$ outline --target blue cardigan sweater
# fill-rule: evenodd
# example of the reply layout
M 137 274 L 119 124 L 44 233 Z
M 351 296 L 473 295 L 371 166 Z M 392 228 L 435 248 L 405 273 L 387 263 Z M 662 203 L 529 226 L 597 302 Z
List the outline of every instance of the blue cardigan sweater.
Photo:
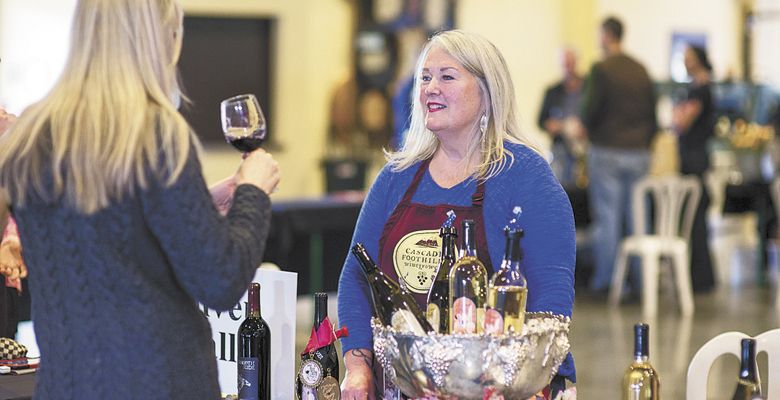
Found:
M 521 268 L 528 281 L 527 311 L 549 311 L 571 317 L 574 298 L 575 234 L 572 209 L 566 194 L 553 175 L 546 161 L 531 149 L 521 144 L 506 143 L 505 148 L 514 155 L 513 164 L 507 165 L 501 173 L 485 182 L 484 220 L 491 262 L 495 269 L 501 264 L 505 241 L 502 228 L 508 223 L 513 206 L 520 205 L 524 211 L 519 221 L 526 234 L 521 242 L 524 252 Z M 420 164 L 416 165 L 399 172 L 393 172 L 388 165 L 383 168 L 370 190 L 361 210 L 351 244 L 362 242 L 373 259 L 379 260 L 379 241 L 386 221 L 402 198 Z M 350 336 L 342 339 L 343 351 L 360 348 L 373 348 L 370 324 L 371 310 L 369 289 L 359 263 L 350 255 L 346 260 L 340 276 L 338 303 L 339 324 L 349 328 Z M 428 205 L 445 204 L 469 206 L 477 182 L 469 179 L 449 189 L 441 188 L 427 171 L 411 201 Z M 558 372 L 573 382 L 576 378 L 573 360 L 569 354 Z

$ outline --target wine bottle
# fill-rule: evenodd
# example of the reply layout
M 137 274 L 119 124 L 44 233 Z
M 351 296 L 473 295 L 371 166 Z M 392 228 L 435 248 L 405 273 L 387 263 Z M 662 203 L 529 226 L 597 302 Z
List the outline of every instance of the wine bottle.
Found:
M 303 400 L 326 399 L 334 399 L 340 393 L 339 384 L 339 361 L 334 342 L 315 349 L 302 355 L 300 369 L 296 379 L 296 393 L 299 399 Z M 314 294 L 314 310 L 313 335 L 324 340 L 335 340 L 332 327 L 329 321 L 323 326 L 328 316 L 327 306 L 328 300 L 327 293 L 318 292 Z M 321 328 L 328 332 L 320 333 Z
M 761 398 L 762 394 L 761 386 L 756 361 L 756 340 L 747 338 L 741 340 L 741 358 L 738 382 L 733 396 L 733 400 L 752 400 L 756 398 Z
M 505 231 L 506 241 L 504 257 L 500 268 L 492 277 L 489 285 L 484 329 L 486 333 L 499 335 L 505 332 L 510 333 L 521 334 L 524 322 L 527 294 L 527 282 L 520 270 L 520 263 L 523 253 L 519 242 L 523 235 L 523 230 L 506 227 Z
M 238 338 L 238 363 L 237 367 L 238 377 L 238 400 L 271 400 L 270 373 L 270 352 L 271 332 L 266 322 L 262 319 L 260 305 L 260 283 L 253 283 L 249 286 L 248 299 L 248 312 L 247 316 L 240 326 L 237 334 Z
M 449 306 L 450 310 L 449 325 L 449 332 L 462 334 L 475 333 L 481 333 L 484 325 L 484 311 L 487 292 L 487 272 L 483 263 L 478 259 L 475 244 L 475 221 L 465 219 L 462 223 L 462 240 L 461 257 L 452 267 L 449 278 Z
M 427 311 L 426 315 L 427 319 L 437 333 L 445 334 L 449 333 L 449 277 L 450 271 L 457 259 L 455 241 L 457 237 L 457 229 L 451 225 L 451 221 L 449 217 L 446 223 L 440 229 L 440 236 L 442 239 L 442 245 L 440 261 L 436 276 L 428 294 L 427 301 Z
M 658 400 L 660 395 L 660 381 L 659 376 L 649 361 L 649 325 L 640 323 L 634 326 L 634 360 L 626 371 L 623 378 L 622 387 L 623 393 L 622 400 Z
M 361 264 L 371 290 L 373 307 L 375 316 L 386 326 L 391 326 L 401 332 L 409 332 L 419 335 L 423 335 L 427 332 L 433 332 L 432 328 L 421 311 L 412 295 L 383 273 L 379 269 L 370 257 L 362 244 L 358 243 L 352 247 L 352 252 Z

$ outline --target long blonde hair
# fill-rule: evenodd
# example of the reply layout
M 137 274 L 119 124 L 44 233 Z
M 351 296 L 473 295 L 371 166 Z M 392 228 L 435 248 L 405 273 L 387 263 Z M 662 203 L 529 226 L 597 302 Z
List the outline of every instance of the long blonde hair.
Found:
M 70 52 L 63 73 L 49 94 L 42 100 L 26 109 L 15 124 L 0 140 L 0 186 L 10 204 L 23 205 L 31 193 L 50 202 L 61 197 L 69 207 L 90 215 L 127 195 L 132 195 L 136 187 L 146 188 L 149 170 L 165 177 L 167 185 L 174 182 L 184 167 L 191 144 L 198 145 L 187 123 L 178 112 L 171 99 L 180 94 L 175 66 L 181 48 L 183 11 L 176 0 L 79 0 L 74 15 Z M 48 187 L 46 176 L 50 176 L 54 187 Z
M 415 71 L 415 79 L 410 126 L 403 147 L 397 152 L 386 152 L 387 159 L 394 171 L 404 170 L 418 162 L 432 157 L 439 145 L 438 139 L 425 125 L 425 112 L 419 98 L 422 71 L 425 60 L 432 48 L 436 47 L 443 50 L 458 61 L 465 69 L 477 78 L 482 98 L 483 114 L 489 119 L 484 134 L 479 128 L 479 121 L 474 121 L 475 132 L 467 150 L 468 158 L 477 152 L 479 153 L 478 162 L 473 178 L 485 180 L 499 173 L 508 161 L 512 163 L 513 155 L 504 149 L 504 141 L 524 144 L 539 152 L 538 146 L 520 131 L 516 110 L 513 83 L 505 60 L 495 45 L 480 35 L 460 30 L 439 32 L 428 40 L 419 57 Z

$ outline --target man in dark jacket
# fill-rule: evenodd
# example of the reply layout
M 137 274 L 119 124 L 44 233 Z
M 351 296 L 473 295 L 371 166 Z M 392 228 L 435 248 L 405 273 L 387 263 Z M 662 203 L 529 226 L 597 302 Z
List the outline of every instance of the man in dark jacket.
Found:
M 553 139 L 552 151 L 553 159 L 551 165 L 556 178 L 565 186 L 574 184 L 574 164 L 577 157 L 581 155 L 576 153 L 583 150 L 584 146 L 580 138 L 576 137 L 579 131 L 579 111 L 583 80 L 576 70 L 577 57 L 574 49 L 566 48 L 561 53 L 561 61 L 564 78 L 546 90 L 538 119 L 538 125 Z
M 589 197 L 595 225 L 594 238 L 594 273 L 590 282 L 590 290 L 604 296 L 610 287 L 613 267 L 619 241 L 631 228 L 630 195 L 634 183 L 647 173 L 649 161 L 649 145 L 656 131 L 655 98 L 653 83 L 646 70 L 639 62 L 623 53 L 621 45 L 623 25 L 617 18 L 609 17 L 601 24 L 601 45 L 605 56 L 603 60 L 594 64 L 585 85 L 580 115 L 591 143 L 588 161 L 589 179 Z

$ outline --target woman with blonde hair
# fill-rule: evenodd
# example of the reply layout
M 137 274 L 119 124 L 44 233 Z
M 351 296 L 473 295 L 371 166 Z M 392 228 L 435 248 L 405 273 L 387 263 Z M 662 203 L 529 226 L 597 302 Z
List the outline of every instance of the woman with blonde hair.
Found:
M 448 210 L 454 209 L 459 219 L 471 219 L 477 221 L 476 238 L 477 251 L 490 274 L 501 261 L 504 243 L 503 230 L 515 205 L 522 206 L 523 214 L 519 221 L 526 234 L 522 243 L 525 254 L 521 266 L 528 282 L 528 311 L 547 311 L 570 316 L 573 304 L 575 239 L 572 211 L 567 196 L 532 142 L 520 131 L 516 113 L 514 87 L 504 58 L 493 44 L 476 34 L 456 30 L 436 34 L 427 42 L 418 61 L 409 133 L 401 151 L 387 154 L 388 163 L 376 179 L 363 205 L 353 237 L 353 243 L 363 243 L 371 257 L 378 261 L 383 273 L 406 284 L 424 310 L 427 292 L 433 280 L 430 271 L 436 271 L 438 261 L 405 263 L 393 256 L 410 237 L 438 239 L 438 231 Z M 339 286 L 339 323 L 350 327 L 350 337 L 342 339 L 347 374 L 342 385 L 342 396 L 347 399 L 374 399 L 383 390 L 373 376 L 372 335 L 370 325 L 371 309 L 366 280 L 356 260 L 348 256 L 342 271 Z M 564 377 L 575 381 L 573 360 L 569 356 L 560 369 L 556 384 L 561 388 Z
M 182 40 L 182 9 L 175 0 L 79 0 L 74 17 L 70 53 L 63 73 L 49 95 L 23 112 L 14 126 L 0 140 L 0 223 L 11 209 L 18 223 L 31 288 L 33 320 L 42 357 L 34 396 L 40 399 L 151 399 L 156 398 L 219 399 L 214 346 L 209 325 L 197 307 L 197 302 L 218 310 L 230 309 L 242 296 L 261 261 L 270 220 L 269 195 L 279 182 L 278 166 L 271 156 L 260 149 L 247 155 L 232 180 L 236 187 L 232 207 L 225 218 L 219 215 L 206 188 L 197 154 L 198 141 L 172 101 L 180 95 L 175 71 Z

